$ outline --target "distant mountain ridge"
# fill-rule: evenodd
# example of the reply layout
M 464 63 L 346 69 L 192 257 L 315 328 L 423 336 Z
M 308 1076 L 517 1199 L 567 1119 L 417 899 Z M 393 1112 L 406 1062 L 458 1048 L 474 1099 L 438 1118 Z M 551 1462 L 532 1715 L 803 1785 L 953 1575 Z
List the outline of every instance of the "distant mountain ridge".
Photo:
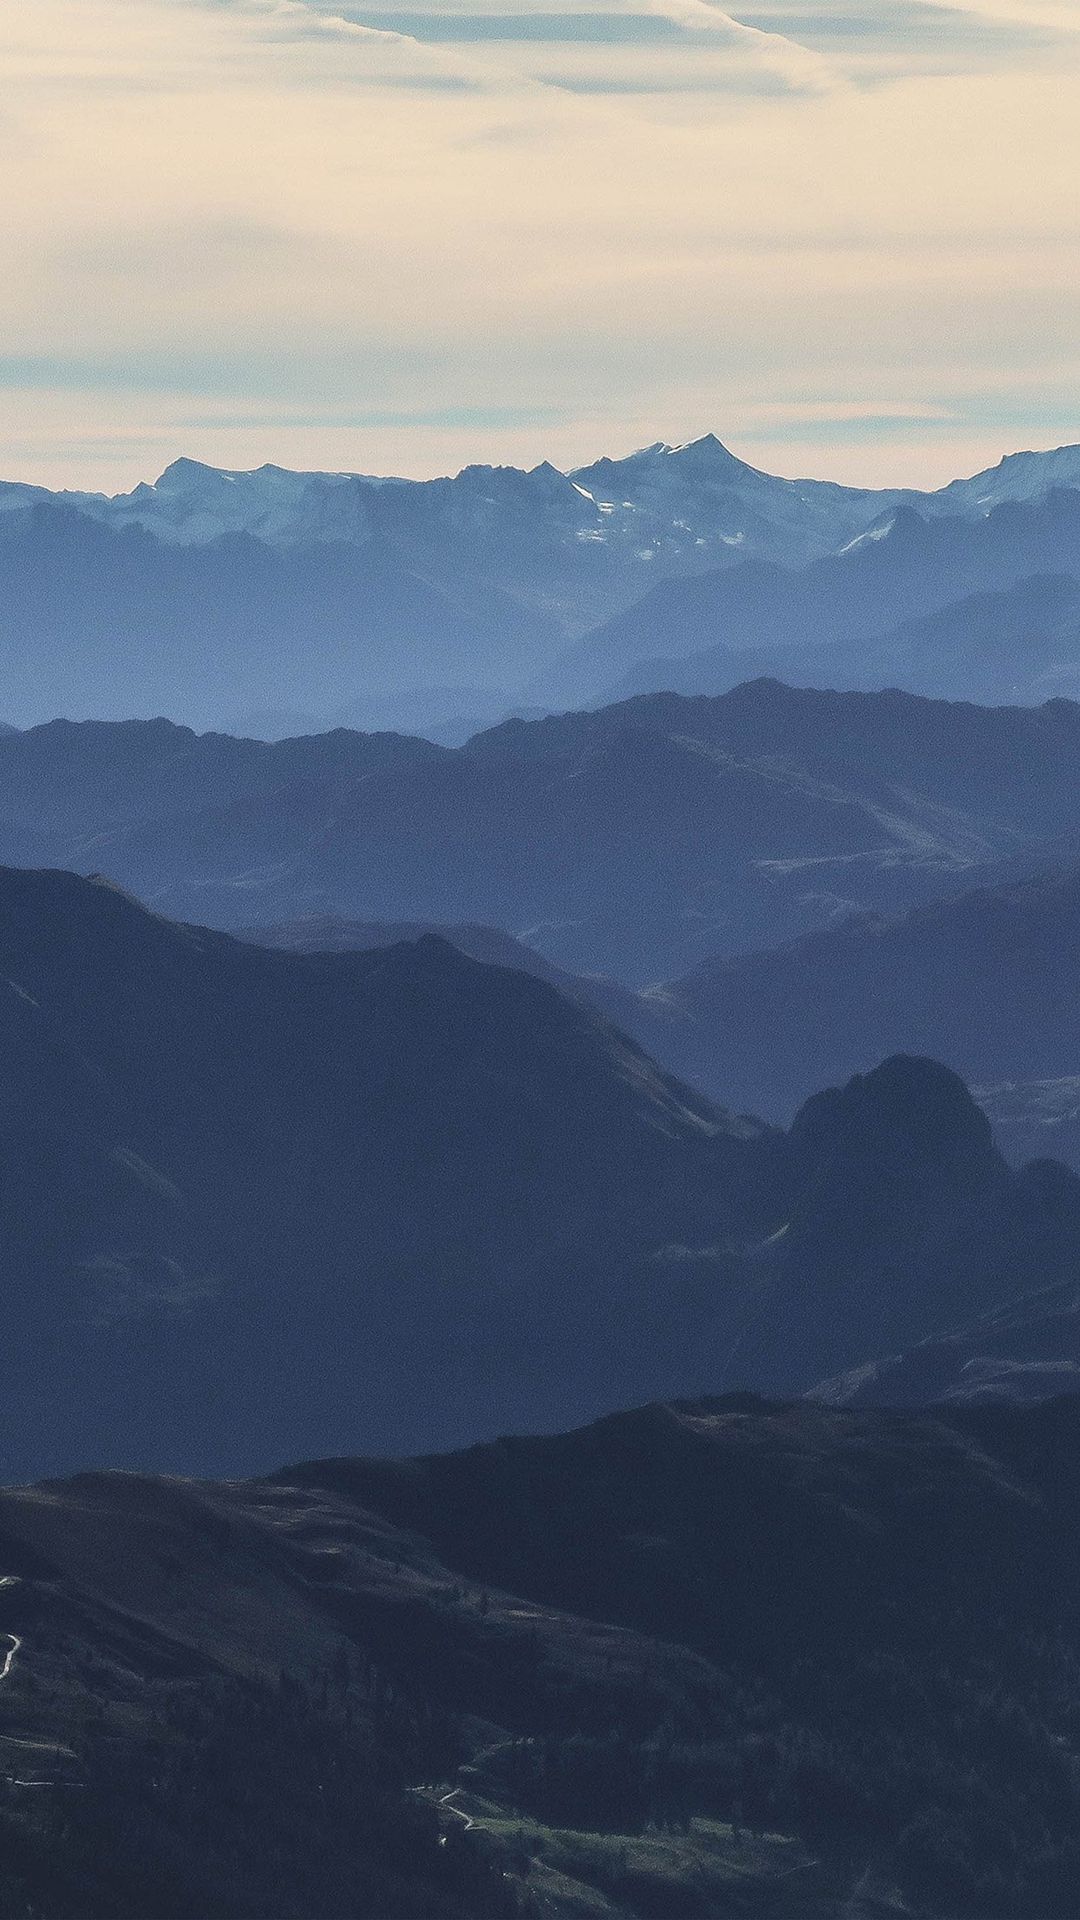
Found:
M 619 691 L 625 696 L 663 686 L 685 694 L 725 692 L 752 675 L 765 674 L 796 686 L 869 691 L 893 686 L 931 698 L 972 701 L 985 705 L 1030 704 L 1080 694 L 1080 576 L 1043 572 L 1021 578 L 1005 588 L 975 592 L 902 622 L 899 626 L 856 641 L 827 640 L 811 647 L 789 642 L 738 649 L 729 645 L 710 646 L 682 657 L 667 656 L 640 661 L 624 675 Z
M 987 709 L 926 701 L 897 692 L 837 694 L 756 681 L 717 698 L 643 697 L 596 711 L 508 723 L 452 750 L 400 736 L 338 732 L 267 745 L 153 723 L 55 723 L 0 739 L 0 860 L 104 873 L 173 918 L 234 929 L 321 915 L 368 922 L 492 925 L 524 941 L 565 974 L 606 974 L 633 986 L 680 977 L 702 960 L 759 949 L 837 922 L 853 910 L 895 912 L 981 880 L 1017 878 L 1080 846 L 1080 706 L 1062 700 L 1034 708 Z
M 889 684 L 889 671 L 905 689 L 978 699 L 982 690 L 1011 684 L 992 621 L 984 642 L 976 631 L 967 641 L 967 659 L 940 662 L 937 684 L 925 678 L 934 665 L 933 637 L 920 656 L 917 632 L 913 637 L 914 658 L 905 659 L 905 626 L 937 617 L 947 649 L 949 619 L 964 620 L 963 606 L 975 596 L 1018 595 L 1019 632 L 1013 635 L 1013 682 L 1027 699 L 1038 699 L 1038 673 L 1053 673 L 1055 653 L 1024 666 L 1026 614 L 1054 623 L 1067 610 L 1055 602 L 1047 615 L 1042 576 L 1059 579 L 1058 600 L 1080 577 L 1080 491 L 1055 487 L 1039 500 L 996 504 L 976 519 L 928 518 L 908 502 L 897 508 L 876 536 L 815 560 L 797 572 L 760 559 L 732 570 L 658 582 L 649 594 L 610 618 L 565 653 L 539 685 L 565 704 L 608 699 L 621 692 L 661 690 L 718 692 L 754 670 L 836 687 Z M 1075 673 L 1078 653 L 1076 610 L 1061 663 Z M 1050 683 L 1044 694 L 1068 689 Z
M 475 464 L 442 479 L 410 480 L 345 472 L 296 471 L 269 464 L 254 470 L 226 470 L 187 458 L 176 459 L 156 481 L 115 496 L 0 482 L 0 511 L 56 500 L 117 528 L 137 526 L 180 544 L 202 544 L 241 531 L 283 547 L 322 541 L 362 544 L 378 532 L 442 522 L 461 531 L 468 520 L 494 522 L 498 512 L 529 510 L 546 515 L 552 528 L 589 544 L 660 543 L 647 558 L 708 556 L 708 565 L 724 559 L 724 547 L 742 557 L 772 557 L 797 566 L 875 527 L 901 502 L 917 503 L 922 514 L 978 519 L 1004 501 L 1041 502 L 1054 487 L 1080 487 L 1080 443 L 1047 452 L 1007 454 L 997 466 L 934 490 L 868 488 L 770 475 L 734 455 L 712 432 L 678 446 L 659 441 L 621 458 L 605 457 L 566 472 L 545 461 L 531 470 Z
M 991 1087 L 1080 1075 L 1080 1003 L 1076 991 L 1080 954 L 1080 868 L 1073 866 L 1009 885 L 976 887 L 901 914 L 860 916 L 776 949 L 707 963 L 666 986 L 655 999 L 668 1020 L 663 1055 L 679 1072 L 723 1098 L 784 1122 L 821 1081 L 846 1077 L 893 1051 L 925 1053 L 944 1060 L 973 1084 Z M 1053 1152 L 1054 1127 L 1044 1126 L 1045 1152 Z
M 471 466 L 452 478 L 412 481 L 264 468 L 245 474 L 178 459 L 156 482 L 115 498 L 0 482 L 0 593 L 7 666 L 5 715 L 20 726 L 54 717 L 169 717 L 206 728 L 261 714 L 269 731 L 295 730 L 290 714 L 327 726 L 344 716 L 371 727 L 414 706 L 439 738 L 465 715 L 479 725 L 511 712 L 605 695 L 642 661 L 717 644 L 760 647 L 873 637 L 964 595 L 1008 587 L 1034 572 L 1070 569 L 1064 502 L 1080 499 L 1080 447 L 1009 457 L 991 471 L 928 494 L 778 478 L 747 465 L 710 434 L 685 446 L 656 445 L 575 471 Z

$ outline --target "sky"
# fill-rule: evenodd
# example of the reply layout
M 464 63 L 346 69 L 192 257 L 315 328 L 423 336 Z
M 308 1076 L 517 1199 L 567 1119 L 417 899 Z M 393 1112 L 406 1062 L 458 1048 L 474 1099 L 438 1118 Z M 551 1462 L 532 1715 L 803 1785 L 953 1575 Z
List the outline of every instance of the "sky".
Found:
M 572 464 L 713 431 L 744 458 L 775 471 L 865 483 L 935 485 L 1017 448 L 1080 441 L 1080 0 L 761 0 L 734 14 L 703 0 L 377 0 L 0 0 L 0 477 L 61 486 L 126 489 L 182 454 L 231 467 L 282 465 L 427 476 L 475 461 Z

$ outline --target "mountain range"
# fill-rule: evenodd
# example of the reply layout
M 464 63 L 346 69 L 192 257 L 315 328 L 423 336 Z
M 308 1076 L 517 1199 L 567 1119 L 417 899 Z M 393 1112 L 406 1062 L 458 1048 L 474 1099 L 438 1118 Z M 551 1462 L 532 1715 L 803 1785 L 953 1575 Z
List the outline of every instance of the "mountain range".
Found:
M 318 542 L 364 544 L 375 534 L 410 545 L 427 560 L 466 535 L 505 563 L 507 546 L 532 540 L 555 550 L 574 541 L 610 550 L 588 562 L 611 561 L 611 551 L 652 548 L 648 557 L 665 565 L 692 562 L 700 569 L 736 555 L 803 564 L 874 528 L 901 503 L 917 503 L 923 515 L 977 520 L 1003 501 L 1039 503 L 1054 489 L 1080 486 L 1080 446 L 1006 456 L 997 466 L 929 493 L 908 489 L 863 489 L 807 479 L 782 479 L 747 464 L 711 433 L 678 446 L 657 442 L 623 458 L 604 458 L 564 473 L 546 462 L 529 471 L 510 467 L 468 466 L 453 478 L 418 481 L 344 473 L 291 471 L 271 464 L 250 472 L 224 470 L 181 457 L 155 482 L 115 496 L 0 482 L 0 511 L 16 512 L 29 505 L 60 503 L 119 530 L 136 526 L 179 545 L 209 544 L 227 533 L 246 533 L 286 549 Z
M 746 1396 L 650 1405 L 553 1438 L 508 1438 L 443 1457 L 314 1460 L 258 1480 L 214 1482 L 97 1472 L 0 1493 L 0 1634 L 10 1651 L 0 1692 L 0 1898 L 7 1913 L 126 1920 L 213 1913 L 217 1920 L 290 1920 L 299 1912 L 394 1920 L 657 1920 L 884 1920 L 900 1911 L 927 1920 L 1068 1920 L 1077 1874 L 1076 1680 L 1080 1570 L 1075 1527 L 1080 1401 L 903 1413 L 770 1404 Z
M 559 660 L 546 689 L 565 705 L 667 687 L 691 693 L 720 691 L 754 671 L 839 687 L 891 684 L 971 700 L 1013 683 L 1027 699 L 1067 690 L 1076 669 L 1077 581 L 1080 574 L 1080 492 L 1056 488 L 1038 503 L 1001 502 L 978 520 L 928 519 L 905 503 L 873 534 L 795 571 L 764 560 L 690 579 L 661 581 L 637 603 L 602 624 Z
M 585 713 L 507 724 L 452 750 L 401 737 L 337 733 L 266 745 L 151 723 L 54 723 L 0 739 L 0 859 L 104 873 L 170 916 L 236 930 L 318 914 L 368 921 L 485 924 L 521 937 L 564 973 L 606 973 L 634 986 L 679 977 L 710 957 L 753 951 L 833 923 L 857 909 L 891 913 L 975 883 L 1006 879 L 1067 858 L 1080 833 L 1080 707 L 1060 700 L 1035 708 L 989 710 L 889 693 L 843 695 L 756 682 L 714 699 L 656 695 Z
M 815 1920 L 1072 1920 L 1080 1860 L 1080 1550 L 1080 1022 L 1080 448 L 1020 457 L 933 495 L 870 493 L 760 474 L 710 438 L 568 473 L 479 468 L 433 483 L 177 466 L 120 499 L 0 487 L 0 613 L 6 665 L 0 764 L 0 1187 L 4 1280 L 0 1492 L 0 1912 L 35 1920 Z
M 778 678 L 792 685 L 866 690 L 897 687 L 929 697 L 994 704 L 1037 704 L 1052 697 L 1074 697 L 1080 685 L 1080 583 L 1069 575 L 1048 573 L 1025 578 L 1002 590 L 976 593 L 853 642 L 829 640 L 810 649 L 792 641 L 738 649 L 722 644 L 683 656 L 641 661 L 624 676 L 619 689 L 622 696 L 663 686 L 688 694 L 726 692 L 752 675 Z
M 771 476 L 745 464 L 710 434 L 680 448 L 658 443 L 622 460 L 601 460 L 571 473 L 472 466 L 453 478 L 419 482 L 266 469 L 232 473 L 179 459 L 155 482 L 118 497 L 0 484 L 0 598 L 7 663 L 6 716 L 20 726 L 52 718 L 168 717 L 202 727 L 234 727 L 242 716 L 270 734 L 336 724 L 408 726 L 413 712 L 438 733 L 466 714 L 480 726 L 518 707 L 564 705 L 607 694 L 643 662 L 720 647 L 768 648 L 876 640 L 901 622 L 1047 572 L 1075 577 L 1080 448 L 1006 457 L 996 468 L 933 492 L 873 491 Z M 700 688 L 713 691 L 722 662 L 704 659 Z M 646 672 L 647 690 L 675 684 L 667 666 Z M 1070 664 L 1051 649 L 1042 674 Z
M 1080 1029 L 1076 985 L 1080 953 L 1080 872 L 1074 867 L 1001 887 L 978 887 L 895 916 L 864 915 L 772 950 L 708 963 L 636 1002 L 645 1014 L 656 1014 L 652 1048 L 694 1081 L 731 1101 L 784 1122 L 825 1079 L 843 1078 L 894 1051 L 930 1054 L 986 1088 L 1064 1080 L 1080 1064 Z M 1044 1125 L 1047 1152 L 1054 1128 Z
M 253 926 L 242 937 L 300 952 L 378 948 L 434 932 L 474 958 L 533 974 L 610 1017 L 666 1068 L 728 1106 L 785 1124 L 819 1085 L 850 1076 L 895 1051 L 929 1055 L 944 1061 L 971 1083 L 1005 1153 L 1016 1164 L 1050 1155 L 1080 1171 L 1080 1048 L 1074 989 L 1080 940 L 1080 876 L 1074 866 L 995 888 L 979 886 L 901 915 L 854 915 L 837 926 L 772 949 L 703 963 L 684 977 L 636 991 L 601 975 L 575 976 L 551 965 L 536 950 L 491 927 L 426 923 L 377 923 L 314 915 L 275 927 Z
M 1080 1167 L 1071 971 L 1078 942 L 1075 706 L 990 712 L 890 695 L 838 696 L 759 684 L 718 700 L 654 699 L 596 714 L 507 727 L 459 754 L 404 736 L 339 733 L 271 744 L 189 732 L 166 723 L 54 724 L 0 740 L 0 845 L 8 861 L 61 863 L 110 876 L 196 921 L 220 920 L 255 941 L 303 950 L 376 948 L 437 933 L 477 960 L 525 970 L 612 1019 L 667 1068 L 726 1106 L 785 1123 L 819 1085 L 844 1079 L 894 1052 L 932 1054 L 973 1083 L 1013 1159 L 1052 1154 Z M 883 835 L 860 859 L 838 856 L 827 810 L 814 821 L 803 800 L 814 791 Z M 476 841 L 470 866 L 440 871 L 455 790 L 462 799 L 455 835 Z M 686 888 L 689 863 L 712 864 L 713 912 Z M 704 791 L 729 846 L 700 843 Z M 555 917 L 575 890 L 593 911 L 576 925 Z M 774 836 L 765 858 L 739 858 L 757 832 Z M 560 827 L 551 804 L 563 787 L 575 805 Z M 558 829 L 565 835 L 558 863 L 538 857 Z M 381 812 L 380 855 L 371 845 Z M 659 849 L 645 866 L 638 847 Z
M 787 1134 L 726 1114 L 668 1077 L 600 1014 L 526 974 L 472 961 L 434 937 L 377 951 L 307 954 L 263 948 L 161 920 L 102 882 L 8 869 L 0 885 L 0 955 L 4 1109 L 1 1166 L 9 1284 L 21 1307 L 0 1361 L 0 1462 L 5 1478 L 67 1469 L 80 1460 L 234 1471 L 269 1462 L 291 1442 L 302 1451 L 444 1443 L 517 1424 L 549 1428 L 619 1401 L 730 1384 L 797 1391 L 1071 1274 L 1080 1255 L 1080 1182 L 1063 1168 L 1009 1171 L 964 1083 L 934 1062 L 899 1058 L 805 1104 Z M 45 1394 L 54 1413 L 46 1433 L 33 1416 Z

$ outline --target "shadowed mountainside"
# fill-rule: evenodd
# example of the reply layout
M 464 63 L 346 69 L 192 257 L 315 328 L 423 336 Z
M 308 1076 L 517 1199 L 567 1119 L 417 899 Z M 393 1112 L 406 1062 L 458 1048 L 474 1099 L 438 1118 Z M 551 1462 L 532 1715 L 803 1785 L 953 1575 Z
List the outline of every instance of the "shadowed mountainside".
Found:
M 1075 1277 L 1058 1286 L 1044 1288 L 1010 1302 L 943 1337 L 920 1342 L 904 1352 L 873 1361 L 817 1385 L 810 1397 L 835 1407 L 961 1405 L 1006 1401 L 1026 1404 L 1080 1391 L 1080 1283 Z
M 1010 1173 L 962 1082 L 932 1062 L 900 1059 L 807 1104 L 787 1136 L 729 1117 L 667 1077 L 599 1014 L 523 973 L 476 963 L 433 937 L 379 951 L 308 955 L 264 949 L 158 919 L 113 889 L 68 875 L 8 871 L 0 877 L 2 1187 L 9 1282 L 20 1307 L 0 1359 L 0 1455 L 8 1475 L 66 1468 L 78 1460 L 238 1470 L 288 1452 L 443 1443 L 516 1423 L 550 1427 L 635 1397 L 741 1383 L 789 1391 L 928 1335 L 1073 1271 L 1080 1254 L 1080 1184 L 1063 1171 L 1049 1204 L 1038 1172 Z M 32 1413 L 46 1391 L 58 1413 L 46 1441 Z
M 895 917 L 863 916 L 775 950 L 709 963 L 633 1005 L 656 1010 L 658 1036 L 652 1047 L 674 1068 L 717 1096 L 784 1122 L 822 1081 L 844 1078 L 894 1051 L 927 1054 L 944 1061 L 973 1084 L 999 1090 L 990 1111 L 1004 1115 L 1009 1084 L 1065 1081 L 1080 1070 L 1080 1007 L 1075 994 L 1080 948 L 1080 870 L 1074 868 L 1005 887 L 978 888 Z M 1051 1113 L 1041 1125 L 1048 1152 L 1057 1131 Z M 1027 1138 L 1038 1134 L 1034 1112 Z
M 876 1920 L 900 1910 L 924 1920 L 1069 1920 L 1076 1873 L 1080 1555 L 1072 1519 L 1080 1487 L 1080 1400 L 911 1414 L 770 1404 L 744 1396 L 645 1407 L 551 1439 L 505 1439 L 445 1457 L 314 1461 L 263 1480 L 218 1484 L 99 1474 L 0 1492 L 0 1627 L 17 1652 L 0 1694 L 0 1766 L 45 1787 L 0 1790 L 0 1890 L 10 1913 L 48 1911 L 51 1920 L 189 1920 L 321 1912 L 398 1920 L 691 1916 L 700 1920 Z

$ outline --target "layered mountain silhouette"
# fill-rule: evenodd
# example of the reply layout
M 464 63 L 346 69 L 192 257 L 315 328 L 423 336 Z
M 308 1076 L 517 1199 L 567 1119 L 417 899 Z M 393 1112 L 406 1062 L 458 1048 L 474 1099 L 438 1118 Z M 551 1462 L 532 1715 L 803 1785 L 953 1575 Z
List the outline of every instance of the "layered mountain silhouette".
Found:
M 550 655 L 559 631 L 542 613 L 524 610 L 493 586 L 473 605 L 454 598 L 378 543 L 316 542 L 285 552 L 245 532 L 230 533 L 208 545 L 170 545 L 136 525 L 117 530 L 69 507 L 44 503 L 0 515 L 0 599 L 3 603 L 8 711 L 15 722 L 38 721 L 59 713 L 91 718 L 171 716 L 208 727 L 261 706 L 328 715 L 362 695 L 372 698 L 423 684 L 491 682 L 499 688 L 513 659 L 539 664 Z
M 172 916 L 231 929 L 318 914 L 365 921 L 494 925 L 525 941 L 567 973 L 607 973 L 635 985 L 679 976 L 710 956 L 751 951 L 830 924 L 857 909 L 893 912 L 969 883 L 1066 857 L 1080 827 L 1080 708 L 1068 702 L 995 712 L 890 693 L 841 695 L 758 682 L 716 699 L 651 696 L 590 713 L 508 723 L 453 751 L 393 736 L 318 735 L 269 747 L 155 724 L 48 725 L 0 740 L 0 854 L 9 861 L 103 872 Z
M 993 704 L 1036 704 L 1052 697 L 1075 697 L 1080 680 L 1080 582 L 1069 575 L 1047 574 L 1025 578 L 1003 591 L 974 594 L 866 640 L 826 643 L 809 649 L 799 644 L 763 645 L 741 651 L 722 645 L 683 657 L 643 661 L 626 675 L 621 691 L 632 693 L 664 686 L 680 692 L 717 694 L 729 690 L 753 673 L 771 675 L 797 686 L 869 689 L 896 686 L 930 697 Z
M 854 665 L 861 686 L 877 660 L 901 673 L 905 663 L 903 626 L 939 615 L 941 627 L 953 621 L 961 630 L 952 646 L 962 657 L 964 613 L 956 606 L 973 596 L 1015 591 L 1040 606 L 1039 577 L 1050 575 L 1074 582 L 1080 575 L 1080 495 L 1072 488 L 1052 490 L 1039 504 L 1003 502 L 975 521 L 925 518 L 910 505 L 902 505 L 879 529 L 795 572 L 762 560 L 692 579 L 661 582 L 650 593 L 589 635 L 566 654 L 544 684 L 548 696 L 564 704 L 668 687 L 687 692 L 724 690 L 733 667 L 729 654 L 749 649 L 769 670 L 782 672 L 790 654 L 801 655 L 804 671 L 832 674 L 832 685 L 848 686 L 845 675 Z M 1047 656 L 1025 674 L 1029 687 L 1057 664 L 1075 668 L 1075 639 L 1049 643 Z M 1001 639 L 987 639 L 986 685 L 1002 677 Z M 928 673 L 915 633 L 910 664 L 915 674 Z M 1013 676 L 1024 682 L 1023 622 Z M 971 665 L 970 695 L 977 694 L 979 658 Z M 911 688 L 925 691 L 925 678 Z
M 666 1076 L 600 1015 L 525 974 L 474 962 L 433 937 L 379 951 L 308 955 L 262 948 L 158 919 L 111 887 L 67 875 L 6 871 L 0 885 L 6 1262 L 18 1314 L 4 1343 L 0 1451 L 5 1477 L 65 1469 L 80 1460 L 236 1470 L 287 1452 L 440 1442 L 512 1425 L 551 1426 L 585 1412 L 652 1393 L 746 1384 L 790 1391 L 914 1341 L 1073 1270 L 1080 1255 L 1080 1214 L 1005 1165 L 963 1083 L 934 1063 L 897 1060 L 806 1106 L 787 1136 L 730 1117 Z M 33 1416 L 46 1392 L 55 1415 L 44 1433 Z
M 1075 990 L 1080 949 L 1080 872 L 1074 868 L 999 888 L 977 888 L 898 916 L 861 916 L 778 949 L 707 964 L 636 1004 L 647 1017 L 654 1009 L 664 1056 L 696 1082 L 778 1120 L 786 1120 L 817 1085 L 852 1074 L 893 1051 L 931 1054 L 988 1090 L 1028 1083 L 1062 1083 L 1080 1071 L 1080 1017 Z M 1053 1152 L 1054 1122 L 1050 1113 L 1043 1120 L 1044 1151 Z
M 636 991 L 602 975 L 576 976 L 552 966 L 533 947 L 483 926 L 360 922 L 316 914 L 281 926 L 247 929 L 241 937 L 302 952 L 378 948 L 433 932 L 476 959 L 532 973 L 610 1017 L 668 1069 L 727 1105 L 786 1123 L 816 1086 L 845 1077 L 896 1050 L 934 1056 L 970 1081 L 1006 1155 L 1015 1164 L 1048 1156 L 1080 1169 L 1080 1045 L 1073 992 L 1078 944 L 1077 871 L 1072 867 L 1043 878 L 970 891 L 903 915 L 855 915 L 837 927 L 771 950 L 705 963 L 680 979 Z
M 4 604 L 7 715 L 22 726 L 63 714 L 78 718 L 167 715 L 188 725 L 227 727 L 246 715 L 269 735 L 351 719 L 361 726 L 397 725 L 415 707 L 441 735 L 464 715 L 484 724 L 511 710 L 609 695 L 631 669 L 662 654 L 703 654 L 698 682 L 651 667 L 637 685 L 719 691 L 724 661 L 703 657 L 709 646 L 779 649 L 878 640 L 901 622 L 1049 571 L 1074 577 L 1080 451 L 1012 456 L 991 471 L 927 495 L 777 478 L 749 466 L 709 435 L 679 448 L 657 443 L 623 460 L 603 459 L 574 473 L 474 466 L 451 478 L 420 482 L 265 468 L 242 474 L 179 459 L 154 483 L 117 497 L 0 484 L 0 603 Z M 1039 673 L 1013 674 L 1019 697 L 1036 697 L 1046 675 L 1073 669 L 1073 655 L 1052 644 Z
M 744 1396 L 653 1404 L 553 1438 L 509 1438 L 438 1458 L 318 1460 L 257 1480 L 212 1483 L 100 1472 L 0 1493 L 0 1632 L 13 1652 L 3 1684 L 0 1817 L 0 1894 L 8 1908 L 142 1920 L 145 1914 L 381 1913 L 389 1920 L 512 1920 L 513 1915 L 695 1915 L 697 1920 L 833 1920 L 905 1910 L 941 1920 L 959 1913 L 1066 1916 L 1077 1873 L 1075 1678 L 1080 1567 L 1075 1525 L 1080 1399 L 1031 1408 L 951 1407 L 925 1414 L 768 1403 Z

